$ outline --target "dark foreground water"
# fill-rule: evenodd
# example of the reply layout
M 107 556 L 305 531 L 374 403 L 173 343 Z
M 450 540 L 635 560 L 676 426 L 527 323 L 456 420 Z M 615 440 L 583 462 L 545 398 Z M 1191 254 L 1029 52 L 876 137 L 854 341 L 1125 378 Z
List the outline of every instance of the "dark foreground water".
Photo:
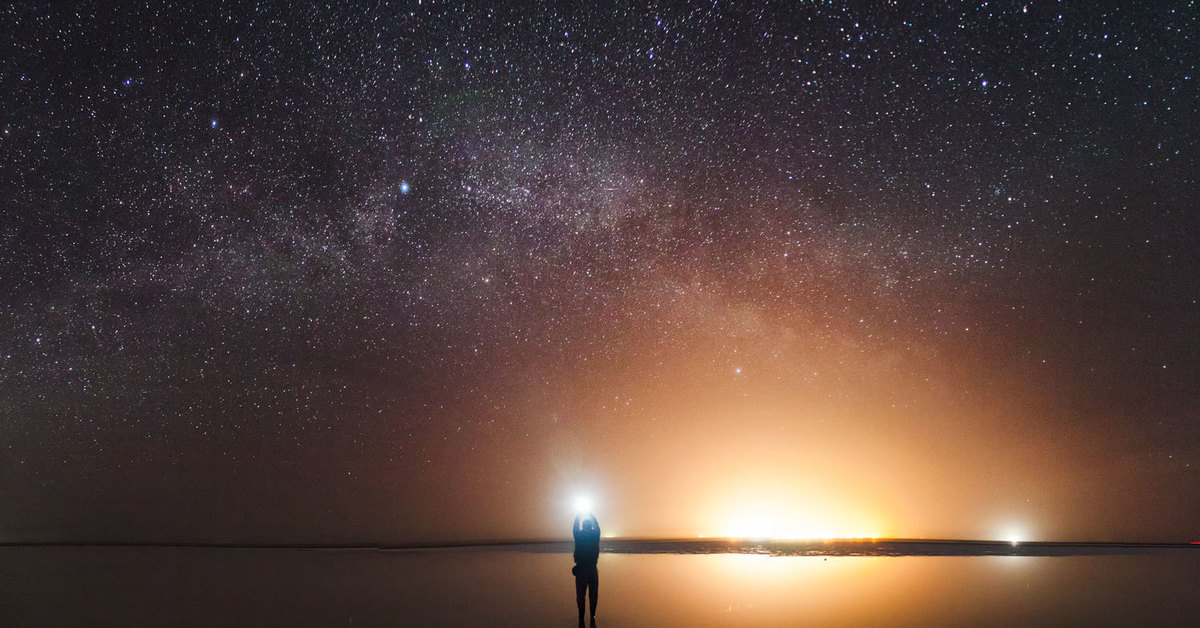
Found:
M 824 555 L 777 556 L 767 554 L 715 553 L 678 543 L 614 549 L 638 553 L 607 553 L 601 556 L 598 624 L 601 628 L 694 626 L 1196 626 L 1200 613 L 1200 550 L 1135 548 L 1059 550 L 1036 556 L 988 555 L 987 548 L 902 552 L 866 547 Z M 0 547 L 0 626 L 575 626 L 571 556 L 553 545 L 418 551 L 99 547 Z

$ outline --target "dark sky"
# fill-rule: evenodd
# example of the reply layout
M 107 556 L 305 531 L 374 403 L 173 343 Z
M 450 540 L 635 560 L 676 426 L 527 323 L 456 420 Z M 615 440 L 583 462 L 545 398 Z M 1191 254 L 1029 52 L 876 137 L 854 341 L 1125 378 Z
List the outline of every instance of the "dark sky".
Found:
M 566 535 L 573 495 L 591 494 L 606 534 L 884 535 L 977 538 L 1190 540 L 1200 537 L 1200 8 L 1191 3 L 1038 2 L 903 4 L 870 8 L 803 2 L 632 6 L 626 3 L 392 3 L 332 8 L 210 2 L 113 10 L 108 3 L 17 3 L 0 22 L 0 541 L 397 542 Z

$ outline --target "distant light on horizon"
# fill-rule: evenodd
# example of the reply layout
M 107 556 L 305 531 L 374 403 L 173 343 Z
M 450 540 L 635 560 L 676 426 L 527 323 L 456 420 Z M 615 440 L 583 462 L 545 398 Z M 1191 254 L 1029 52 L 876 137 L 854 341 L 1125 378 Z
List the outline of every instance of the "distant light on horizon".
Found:
M 1030 540 L 1030 535 L 1026 529 L 1015 526 L 1010 526 L 1003 529 L 998 537 L 1014 546 Z
M 828 525 L 804 524 L 789 526 L 778 525 L 772 516 L 746 516 L 726 530 L 725 537 L 737 539 L 760 540 L 849 540 L 877 539 L 884 535 L 876 531 L 867 531 L 859 530 L 852 532 L 837 529 Z M 701 539 L 707 535 L 700 535 Z
M 722 537 L 734 539 L 792 541 L 866 540 L 891 536 L 896 527 L 891 518 L 882 513 L 872 496 L 846 489 L 832 490 L 833 481 L 809 482 L 802 476 L 799 480 L 774 482 L 759 480 L 748 472 L 733 482 L 727 495 L 717 496 L 712 500 L 708 516 L 711 526 L 702 526 L 696 532 L 709 537 Z

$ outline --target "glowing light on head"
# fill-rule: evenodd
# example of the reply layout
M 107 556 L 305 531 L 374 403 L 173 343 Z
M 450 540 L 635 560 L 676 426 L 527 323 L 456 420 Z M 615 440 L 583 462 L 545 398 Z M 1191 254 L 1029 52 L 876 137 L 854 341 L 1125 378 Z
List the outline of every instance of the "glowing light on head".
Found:
M 576 497 L 574 502 L 575 510 L 578 514 L 588 514 L 592 512 L 594 507 L 594 503 L 590 497 L 581 495 Z

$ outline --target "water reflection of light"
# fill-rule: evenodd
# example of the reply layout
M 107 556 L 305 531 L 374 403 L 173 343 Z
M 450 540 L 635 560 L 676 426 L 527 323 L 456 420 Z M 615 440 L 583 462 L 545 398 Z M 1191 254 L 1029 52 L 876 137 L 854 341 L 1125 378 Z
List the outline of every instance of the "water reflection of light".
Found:
M 630 613 L 638 625 L 815 626 L 1085 625 L 1103 615 L 1079 605 L 1080 591 L 1110 595 L 1119 602 L 1126 599 L 1113 593 L 1138 581 L 1138 575 L 1158 574 L 1157 566 L 1146 563 L 1144 572 L 1105 571 L 1107 578 L 1095 578 L 1097 564 L 1130 569 L 1128 557 L 934 556 L 817 556 L 616 554 L 604 556 L 610 600 L 621 599 L 621 612 Z M 1178 599 L 1188 599 L 1181 571 L 1170 576 L 1164 575 L 1155 584 L 1171 582 Z M 1131 618 L 1148 612 L 1144 599 L 1136 596 L 1125 610 Z
M 993 559 L 993 562 L 1003 565 L 1010 566 L 1016 566 L 1027 567 L 1034 564 L 1038 557 L 1019 555 L 1001 555 L 997 556 L 990 556 L 989 559 Z
M 887 563 L 879 563 L 877 558 L 845 558 L 778 556 L 763 554 L 725 554 L 704 556 L 704 562 L 711 571 L 710 577 L 728 581 L 732 579 L 739 582 L 740 595 L 734 597 L 755 598 L 770 591 L 791 589 L 799 582 L 808 582 L 838 580 L 854 575 L 864 577 Z

